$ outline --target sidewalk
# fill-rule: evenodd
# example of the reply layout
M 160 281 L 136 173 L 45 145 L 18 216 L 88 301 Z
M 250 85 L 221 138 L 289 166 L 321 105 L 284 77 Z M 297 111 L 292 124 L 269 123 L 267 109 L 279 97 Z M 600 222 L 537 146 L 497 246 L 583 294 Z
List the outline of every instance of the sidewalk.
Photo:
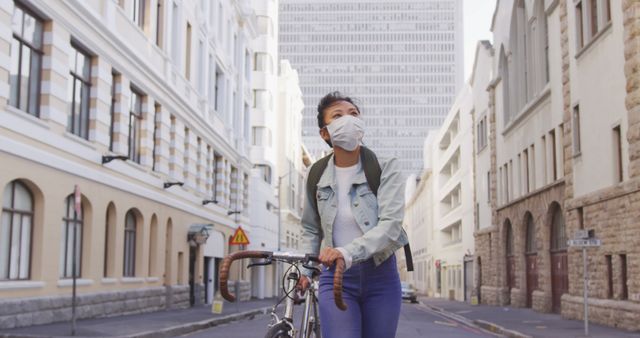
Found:
M 225 301 L 222 314 L 216 315 L 212 314 L 210 304 L 187 309 L 159 311 L 150 313 L 95 319 L 87 319 L 77 321 L 76 337 L 128 337 L 133 338 L 154 337 L 173 337 L 200 330 L 232 321 L 250 317 L 267 312 L 276 302 L 275 298 L 260 300 L 255 299 L 238 303 L 229 303 Z M 71 322 L 56 323 L 6 330 L 0 330 L 0 337 L 61 337 L 70 336 Z
M 536 312 L 530 309 L 481 305 L 473 306 L 467 303 L 445 300 L 447 299 L 419 297 L 420 302 L 430 308 L 440 312 L 454 320 L 469 321 L 487 330 L 502 334 L 508 337 L 534 337 L 565 338 L 584 337 L 584 321 L 566 319 L 556 314 L 549 314 Z M 600 338 L 640 338 L 640 332 L 631 332 L 591 323 L 589 323 L 589 337 Z

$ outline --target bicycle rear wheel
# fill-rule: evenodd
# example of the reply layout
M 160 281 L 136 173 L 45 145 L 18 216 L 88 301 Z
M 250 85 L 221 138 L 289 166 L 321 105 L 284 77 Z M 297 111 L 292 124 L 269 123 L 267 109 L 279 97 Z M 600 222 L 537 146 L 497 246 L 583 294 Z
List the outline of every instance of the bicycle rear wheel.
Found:
M 290 326 L 285 322 L 280 322 L 270 328 L 265 336 L 265 338 L 293 338 L 290 333 Z

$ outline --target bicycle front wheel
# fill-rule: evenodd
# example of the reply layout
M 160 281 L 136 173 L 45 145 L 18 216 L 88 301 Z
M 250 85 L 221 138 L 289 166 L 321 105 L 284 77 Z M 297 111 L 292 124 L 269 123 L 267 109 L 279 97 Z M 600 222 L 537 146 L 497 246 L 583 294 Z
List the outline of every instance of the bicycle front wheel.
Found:
M 293 338 L 291 334 L 290 333 L 290 326 L 285 322 L 280 322 L 275 325 L 271 327 L 265 336 L 265 338 Z

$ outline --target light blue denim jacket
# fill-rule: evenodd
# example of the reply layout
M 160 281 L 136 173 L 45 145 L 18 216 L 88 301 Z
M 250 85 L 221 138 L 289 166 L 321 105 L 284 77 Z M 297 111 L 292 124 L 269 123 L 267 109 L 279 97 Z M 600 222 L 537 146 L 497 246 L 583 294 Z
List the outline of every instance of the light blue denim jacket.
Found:
M 376 196 L 369 188 L 364 171 L 364 164 L 356 175 L 350 191 L 352 213 L 363 234 L 342 248 L 351 255 L 352 264 L 360 263 L 372 257 L 376 266 L 380 264 L 390 257 L 394 252 L 408 243 L 408 238 L 402 227 L 402 223 L 404 215 L 404 181 L 396 159 L 392 158 L 387 160 L 378 158 L 381 168 L 380 185 Z M 318 254 L 321 248 L 328 247 L 333 247 L 333 225 L 337 212 L 337 204 L 335 170 L 334 159 L 332 155 L 319 181 L 316 195 L 319 220 L 311 204 L 316 202 L 307 194 L 303 211 L 302 222 L 303 233 L 302 248 L 303 252 Z

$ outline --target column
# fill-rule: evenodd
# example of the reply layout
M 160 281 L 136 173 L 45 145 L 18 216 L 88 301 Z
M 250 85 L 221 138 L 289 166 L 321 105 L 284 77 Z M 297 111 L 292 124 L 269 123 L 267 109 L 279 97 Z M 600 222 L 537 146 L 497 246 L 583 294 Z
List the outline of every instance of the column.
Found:
M 2 23 L 2 29 L 0 29 L 0 107 L 4 107 L 8 102 L 10 94 L 9 80 L 11 64 L 11 49 L 12 33 L 11 24 L 14 8 L 14 3 L 11 1 L 2 1 L 0 4 L 0 23 Z
M 92 61 L 91 78 L 92 86 L 90 96 L 90 123 L 89 140 L 93 141 L 100 145 L 103 150 L 108 149 L 110 143 L 111 117 L 111 90 L 112 82 L 111 67 L 101 56 L 93 56 Z
M 40 117 L 44 120 L 49 120 L 62 127 L 62 130 L 66 130 L 68 116 L 69 112 L 67 98 L 69 75 L 68 62 L 70 34 L 60 24 L 55 21 L 46 21 L 44 24 L 44 44 L 43 48 L 44 52 L 42 68 L 42 73 Z

